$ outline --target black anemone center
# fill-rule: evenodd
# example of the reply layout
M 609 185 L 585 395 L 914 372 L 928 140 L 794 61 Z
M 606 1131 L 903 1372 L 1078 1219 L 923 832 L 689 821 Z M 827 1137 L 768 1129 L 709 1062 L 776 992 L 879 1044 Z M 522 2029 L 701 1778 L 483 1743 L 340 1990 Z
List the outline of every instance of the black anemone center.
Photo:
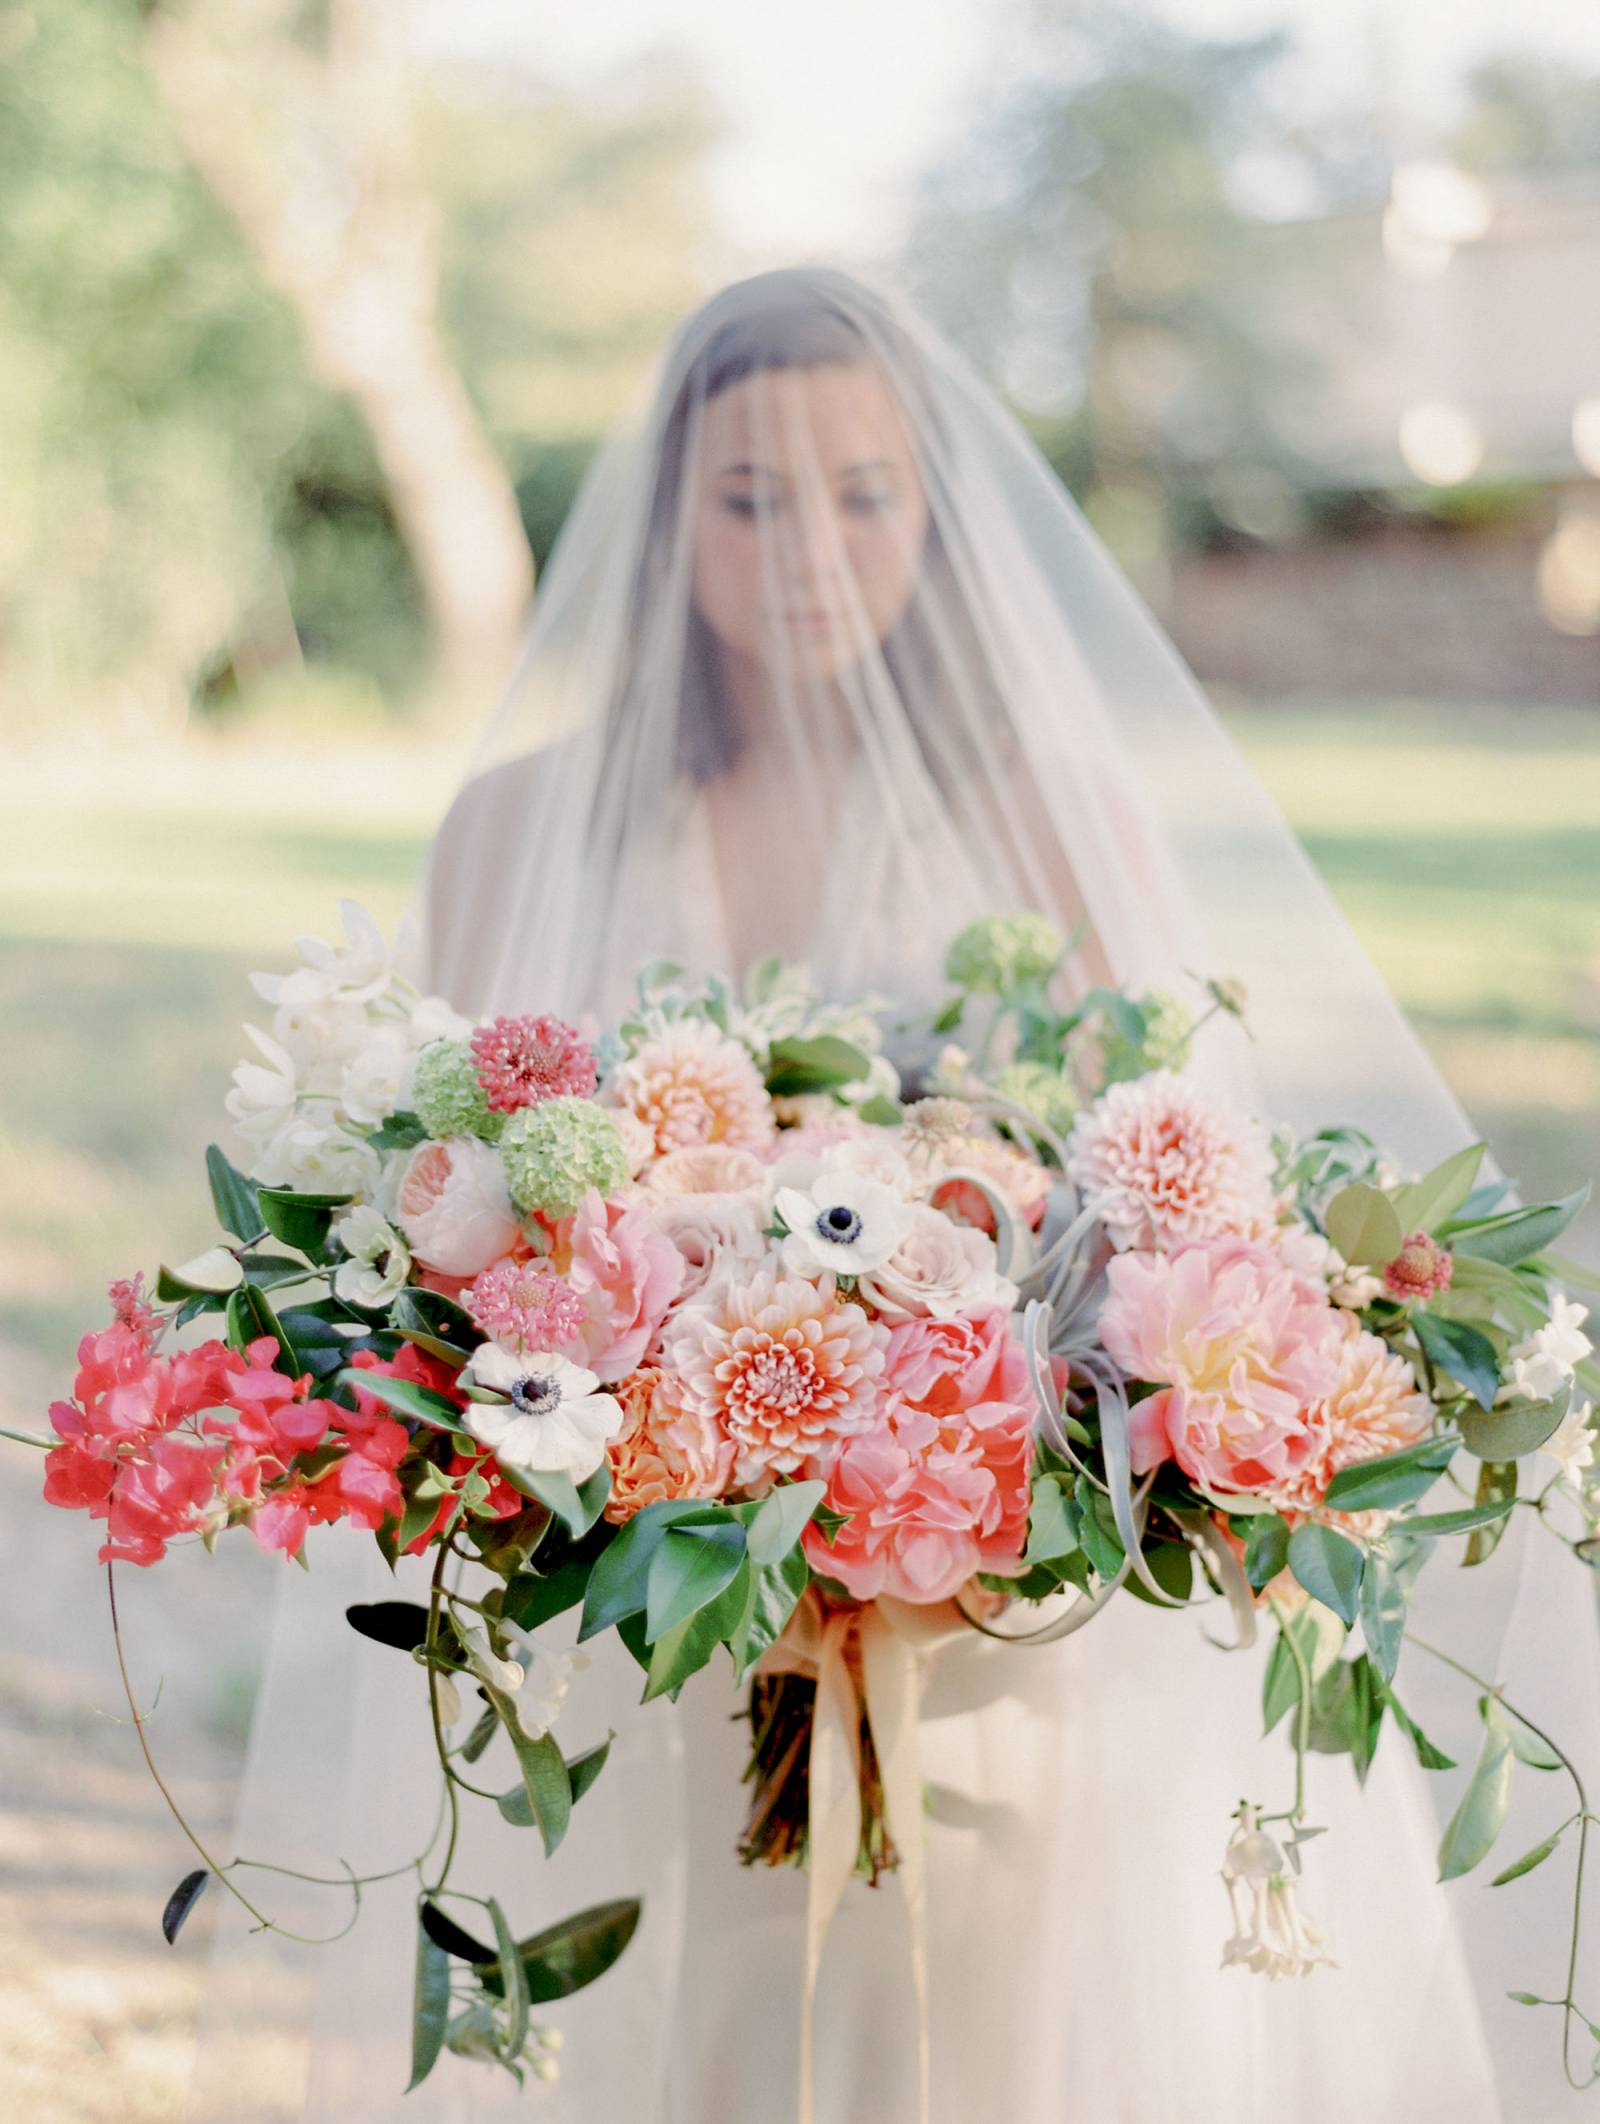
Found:
M 510 1400 L 521 1413 L 537 1415 L 549 1414 L 562 1398 L 561 1386 L 554 1378 L 534 1376 L 516 1381 L 510 1390 Z
M 859 1238 L 862 1230 L 862 1220 L 856 1211 L 844 1204 L 835 1204 L 822 1211 L 816 1221 L 816 1228 L 823 1237 L 835 1243 L 850 1244 Z

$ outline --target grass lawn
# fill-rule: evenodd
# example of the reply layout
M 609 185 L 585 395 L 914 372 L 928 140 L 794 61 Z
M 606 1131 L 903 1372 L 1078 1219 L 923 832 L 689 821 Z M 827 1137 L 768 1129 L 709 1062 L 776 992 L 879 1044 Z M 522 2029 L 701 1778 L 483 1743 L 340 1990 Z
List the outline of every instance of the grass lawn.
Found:
M 302 763 L 284 755 L 199 750 L 180 766 L 84 765 L 8 775 L 0 856 L 0 1337 L 34 1379 L 63 1366 L 109 1275 L 195 1250 L 210 1235 L 199 1154 L 221 1124 L 221 1097 L 252 1005 L 248 969 L 281 962 L 293 934 L 332 927 L 339 895 L 353 893 L 391 924 L 406 905 L 419 854 L 457 768 L 432 753 L 329 761 L 311 785 Z M 1600 718 L 1562 710 L 1269 708 L 1253 704 L 1229 718 L 1460 1094 L 1530 1189 L 1562 1193 L 1600 1161 Z

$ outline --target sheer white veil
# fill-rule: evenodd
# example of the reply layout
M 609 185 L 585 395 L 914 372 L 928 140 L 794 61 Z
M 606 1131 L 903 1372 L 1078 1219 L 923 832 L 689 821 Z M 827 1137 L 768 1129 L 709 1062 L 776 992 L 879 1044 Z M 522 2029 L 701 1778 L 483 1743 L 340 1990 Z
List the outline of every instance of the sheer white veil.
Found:
M 686 321 L 592 464 L 548 565 L 519 664 L 434 843 L 424 887 L 429 983 L 464 1010 L 615 1014 L 647 958 L 739 974 L 767 952 L 806 960 L 824 991 L 936 1001 L 944 942 L 978 913 L 1043 907 L 1077 935 L 1066 982 L 1176 986 L 1199 974 L 1244 982 L 1252 1039 L 1209 1027 L 1202 1064 L 1283 1123 L 1356 1123 L 1417 1170 L 1473 1137 L 1469 1125 L 1282 819 L 1166 640 L 1037 450 L 966 360 L 895 294 L 835 269 L 768 272 L 726 288 Z M 643 1889 L 650 1917 L 635 1946 L 601 1986 L 555 2014 L 569 2031 L 567 2091 L 546 2104 L 552 2116 L 656 2118 L 664 2024 L 680 1977 L 686 1787 L 681 1707 L 636 1708 L 632 1675 L 604 1659 L 578 1683 L 573 1745 L 614 1726 L 618 1751 L 553 1865 L 541 1867 L 516 1832 L 482 1829 L 481 1867 L 515 1875 L 512 1918 L 528 1931 L 576 1903 Z M 431 1811 L 420 1691 L 394 1655 L 340 1634 L 339 1599 L 380 1596 L 388 1576 L 328 1542 L 284 1591 L 241 1814 L 239 1848 L 293 1865 L 309 1828 L 327 1867 L 406 1857 Z M 252 1942 L 221 1949 L 193 2115 L 489 2118 L 520 2097 L 452 2060 L 404 2106 L 397 2101 L 411 1948 L 409 1893 L 404 1882 L 325 1960 Z M 1523 1514 L 1488 1565 L 1462 1572 L 1441 1552 L 1415 1603 L 1418 1629 L 1488 1676 L 1600 1769 L 1600 1632 L 1585 1574 Z M 1563 2114 L 1554 2017 L 1510 2005 L 1507 1988 L 1558 1989 L 1569 1884 L 1564 1857 L 1505 1889 L 1440 1888 L 1440 1956 L 1465 1954 L 1503 2112 L 1519 2119 Z M 1399 1679 L 1408 1707 L 1464 1763 L 1475 1749 L 1473 1691 L 1408 1650 Z M 258 1957 L 251 2012 L 291 2090 L 282 2109 L 242 2107 L 245 1957 Z M 1382 1749 L 1399 1759 L 1368 1804 L 1453 1807 L 1461 1777 L 1423 1778 L 1392 1731 Z M 1534 1842 L 1567 1808 L 1524 1771 L 1505 1853 Z M 1212 1898 L 1223 1823 L 1195 1823 L 1196 1896 Z

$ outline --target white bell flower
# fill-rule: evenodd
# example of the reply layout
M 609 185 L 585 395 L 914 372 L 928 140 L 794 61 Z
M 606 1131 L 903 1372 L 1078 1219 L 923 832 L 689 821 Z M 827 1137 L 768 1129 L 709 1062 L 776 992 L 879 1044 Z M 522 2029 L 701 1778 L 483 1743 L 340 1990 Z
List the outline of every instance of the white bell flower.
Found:
M 596 1374 L 551 1352 L 513 1352 L 494 1342 L 477 1347 L 461 1375 L 464 1386 L 487 1390 L 506 1399 L 471 1400 L 463 1418 L 468 1429 L 510 1471 L 565 1474 L 576 1483 L 586 1480 L 604 1461 L 607 1446 L 626 1427 L 626 1412 L 614 1396 L 601 1389 Z
M 1588 1309 L 1553 1289 L 1551 1319 L 1512 1348 L 1508 1355 L 1507 1382 L 1514 1393 L 1536 1400 L 1548 1399 L 1572 1381 L 1576 1365 L 1592 1353 L 1593 1344 L 1583 1329 Z
M 1564 1480 L 1574 1483 L 1580 1480 L 1583 1471 L 1595 1463 L 1595 1435 L 1592 1426 L 1593 1407 L 1588 1401 L 1574 1401 L 1557 1430 L 1539 1448 L 1556 1462 Z
M 367 1311 L 385 1308 L 406 1284 L 412 1260 L 405 1242 L 384 1216 L 371 1206 L 363 1203 L 344 1213 L 332 1226 L 332 1235 L 350 1256 L 335 1271 L 334 1290 L 340 1299 Z
M 1316 1966 L 1337 1966 L 1329 1950 L 1326 1929 L 1299 1907 L 1295 1883 L 1282 1847 L 1258 1826 L 1258 1809 L 1248 1804 L 1241 1805 L 1220 1873 L 1228 1895 L 1233 1924 L 1232 1936 L 1225 1942 L 1220 1967 L 1241 1966 L 1274 1979 L 1307 1974 Z

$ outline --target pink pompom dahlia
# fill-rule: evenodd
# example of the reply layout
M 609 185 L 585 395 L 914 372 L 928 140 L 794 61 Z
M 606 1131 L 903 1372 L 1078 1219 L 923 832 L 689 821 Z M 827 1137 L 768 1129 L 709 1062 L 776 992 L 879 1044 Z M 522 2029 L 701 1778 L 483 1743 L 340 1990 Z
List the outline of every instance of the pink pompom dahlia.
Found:
M 473 1032 L 470 1044 L 478 1079 L 491 1112 L 509 1113 L 556 1096 L 590 1097 L 596 1089 L 597 1075 L 594 1053 L 572 1026 L 553 1016 L 498 1017 Z
M 1270 1144 L 1260 1127 L 1176 1074 L 1164 1071 L 1113 1085 L 1074 1122 L 1068 1149 L 1067 1174 L 1097 1211 L 1116 1247 L 1169 1249 L 1232 1232 L 1263 1230 L 1275 1221 Z
M 686 1401 L 735 1444 L 735 1480 L 744 1488 L 765 1487 L 778 1474 L 793 1473 L 826 1446 L 873 1427 L 882 1417 L 882 1383 L 887 1335 L 858 1305 L 838 1298 L 834 1278 L 826 1273 L 814 1281 L 761 1270 L 745 1282 L 723 1279 L 676 1315 L 666 1334 L 665 1363 L 681 1376 Z
M 772 1106 L 762 1077 L 746 1049 L 704 1018 L 684 1017 L 643 1042 L 637 1052 L 617 1068 L 608 1081 L 608 1098 L 632 1113 L 652 1131 L 658 1152 L 665 1153 L 713 1144 L 759 1153 L 768 1147 L 775 1127 Z

